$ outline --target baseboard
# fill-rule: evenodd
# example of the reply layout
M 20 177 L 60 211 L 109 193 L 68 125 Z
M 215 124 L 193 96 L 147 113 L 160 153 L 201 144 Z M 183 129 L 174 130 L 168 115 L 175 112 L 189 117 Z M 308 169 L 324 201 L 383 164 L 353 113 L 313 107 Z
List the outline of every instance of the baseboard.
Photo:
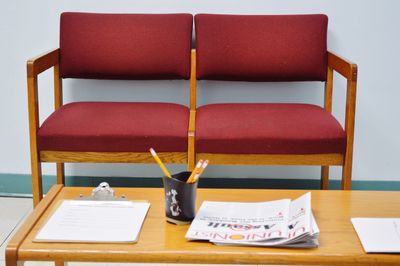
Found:
M 319 189 L 320 184 L 319 180 L 309 179 L 272 179 L 268 178 L 264 179 L 258 178 L 220 178 L 202 177 L 199 183 L 199 187 L 206 188 L 248 188 L 252 189 L 257 188 L 290 189 Z M 108 182 L 113 187 L 162 187 L 162 182 L 161 178 L 137 177 L 96 177 L 66 176 L 66 186 L 86 186 L 95 187 L 101 182 Z M 15 196 L 26 197 L 31 196 L 31 176 L 26 174 L 4 174 L 0 173 L 0 196 Z M 372 190 L 395 191 L 400 190 L 400 181 L 374 181 L 356 180 L 352 182 L 352 190 Z M 43 191 L 47 192 L 50 187 L 57 181 L 55 176 L 44 175 L 43 178 Z M 330 189 L 340 189 L 340 180 L 330 180 L 329 185 Z

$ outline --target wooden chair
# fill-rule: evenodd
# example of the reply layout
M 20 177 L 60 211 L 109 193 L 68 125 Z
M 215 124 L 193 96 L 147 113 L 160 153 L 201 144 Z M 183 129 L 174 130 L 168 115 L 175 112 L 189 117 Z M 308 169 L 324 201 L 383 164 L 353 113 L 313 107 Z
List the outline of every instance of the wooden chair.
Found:
M 27 61 L 29 118 L 33 200 L 35 207 L 42 198 L 42 183 L 41 162 L 57 163 L 57 183 L 64 183 L 64 163 L 129 163 L 133 162 L 155 163 L 148 150 L 153 146 L 163 161 L 169 163 L 187 163 L 189 109 L 185 106 L 172 103 L 92 102 L 76 102 L 63 105 L 62 80 L 66 78 L 101 79 L 149 80 L 170 79 L 190 79 L 190 57 L 193 17 L 189 14 L 110 14 L 62 13 L 60 31 L 60 48 Z M 54 66 L 54 102 L 55 110 L 41 126 L 39 123 L 38 74 Z
M 267 16 L 199 14 L 195 16 L 196 46 L 197 59 L 192 51 L 192 70 L 196 69 L 197 80 L 209 80 L 267 82 L 316 81 L 325 82 L 325 108 L 310 104 L 266 103 L 243 104 L 238 103 L 228 104 L 210 104 L 196 108 L 196 86 L 191 86 L 190 110 L 192 118 L 196 123 L 190 128 L 189 143 L 189 152 L 195 153 L 195 160 L 208 158 L 211 164 L 225 165 L 321 165 L 321 189 L 328 189 L 329 165 L 342 165 L 342 189 L 351 189 L 351 182 L 356 94 L 357 66 L 327 50 L 327 26 L 328 18 L 324 15 L 289 15 Z M 343 128 L 331 113 L 332 109 L 332 90 L 333 70 L 347 78 L 347 91 L 345 124 Z

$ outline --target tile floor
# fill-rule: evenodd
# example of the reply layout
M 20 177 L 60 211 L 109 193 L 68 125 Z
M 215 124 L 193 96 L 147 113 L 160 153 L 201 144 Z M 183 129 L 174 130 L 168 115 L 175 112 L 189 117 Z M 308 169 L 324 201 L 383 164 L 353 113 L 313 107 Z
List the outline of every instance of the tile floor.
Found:
M 21 223 L 22 223 L 32 209 L 32 199 L 28 198 L 22 198 L 0 197 L 0 266 L 5 266 L 5 249 L 8 241 Z M 118 266 L 123 265 L 146 266 L 187 266 L 189 265 L 175 264 L 149 264 L 117 263 L 68 263 L 68 266 Z M 55 265 L 51 262 L 27 262 L 23 265 L 28 266 L 50 266 Z
M 0 266 L 5 266 L 5 249 L 8 241 L 11 237 L 15 231 L 24 219 L 29 213 L 32 209 L 32 199 L 28 198 L 18 198 L 4 197 L 0 197 Z

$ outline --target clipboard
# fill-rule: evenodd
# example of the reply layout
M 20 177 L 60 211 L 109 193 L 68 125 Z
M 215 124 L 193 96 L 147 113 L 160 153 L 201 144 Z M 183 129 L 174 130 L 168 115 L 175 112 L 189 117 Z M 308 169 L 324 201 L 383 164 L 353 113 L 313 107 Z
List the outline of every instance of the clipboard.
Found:
M 93 190 L 91 195 L 87 197 L 81 195 L 75 200 L 63 200 L 56 210 L 49 218 L 33 239 L 34 242 L 67 242 L 90 243 L 137 243 L 139 234 L 150 206 L 149 201 L 132 201 L 123 196 L 117 198 L 108 183 L 104 182 Z

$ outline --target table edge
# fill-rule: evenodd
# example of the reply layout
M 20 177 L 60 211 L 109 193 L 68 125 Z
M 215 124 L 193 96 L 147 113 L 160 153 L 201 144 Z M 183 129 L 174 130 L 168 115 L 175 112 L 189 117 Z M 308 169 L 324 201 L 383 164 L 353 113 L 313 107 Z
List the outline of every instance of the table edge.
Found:
M 62 190 L 64 186 L 60 184 L 52 186 L 46 195 L 34 209 L 32 213 L 28 216 L 16 233 L 7 244 L 5 252 L 5 261 L 7 266 L 17 265 L 18 256 L 18 252 L 21 245 L 25 239 L 32 229 L 47 210 L 57 196 Z

